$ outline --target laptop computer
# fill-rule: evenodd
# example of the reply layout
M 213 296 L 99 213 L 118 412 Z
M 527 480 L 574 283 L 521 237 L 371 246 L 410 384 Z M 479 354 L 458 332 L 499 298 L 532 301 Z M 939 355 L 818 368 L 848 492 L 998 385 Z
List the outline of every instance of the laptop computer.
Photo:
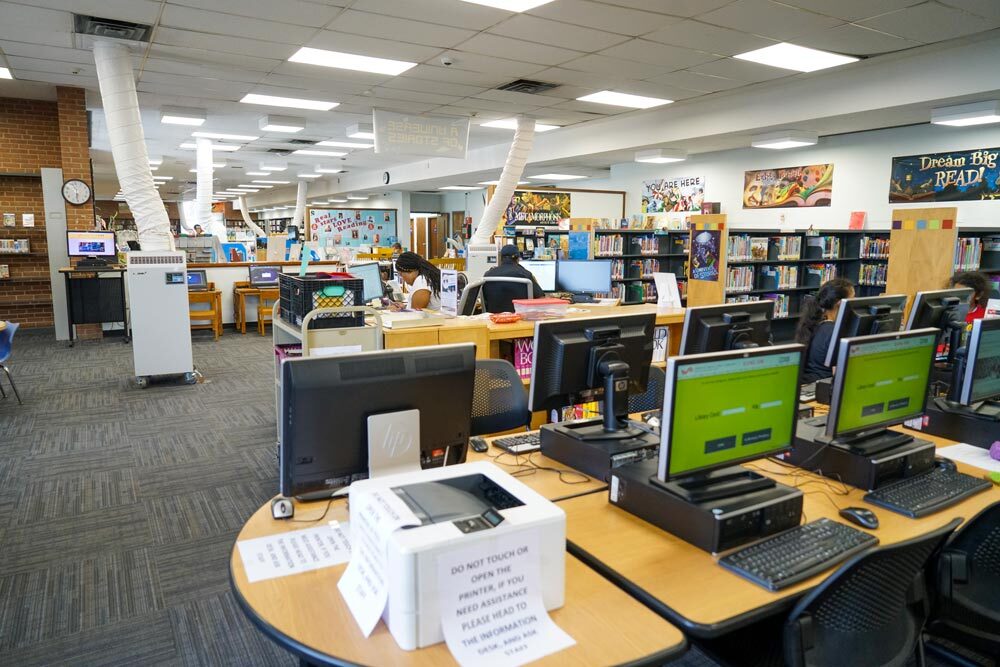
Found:
M 260 288 L 269 288 L 278 287 L 279 281 L 280 267 L 275 265 L 253 265 L 249 267 L 249 279 L 251 287 Z
M 204 291 L 208 289 L 207 271 L 203 270 L 187 270 L 187 286 L 190 291 Z

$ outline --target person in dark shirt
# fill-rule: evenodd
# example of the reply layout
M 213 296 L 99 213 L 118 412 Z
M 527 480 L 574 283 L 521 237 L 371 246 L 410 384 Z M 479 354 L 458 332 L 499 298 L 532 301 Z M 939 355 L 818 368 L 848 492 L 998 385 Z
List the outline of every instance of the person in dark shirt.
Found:
M 796 342 L 807 346 L 806 361 L 802 381 L 805 384 L 833 376 L 831 368 L 824 363 L 833 334 L 834 322 L 841 299 L 854 297 L 854 287 L 850 280 L 842 278 L 835 278 L 823 284 L 814 296 L 806 298 L 801 312 L 796 334 Z
M 499 265 L 486 271 L 483 277 L 526 278 L 533 282 L 533 298 L 544 298 L 544 292 L 531 272 L 519 264 L 519 252 L 515 245 L 505 245 L 499 253 Z M 488 311 L 492 313 L 511 312 L 515 311 L 511 300 L 526 297 L 526 290 L 520 284 L 506 284 L 486 283 L 483 287 L 484 300 Z

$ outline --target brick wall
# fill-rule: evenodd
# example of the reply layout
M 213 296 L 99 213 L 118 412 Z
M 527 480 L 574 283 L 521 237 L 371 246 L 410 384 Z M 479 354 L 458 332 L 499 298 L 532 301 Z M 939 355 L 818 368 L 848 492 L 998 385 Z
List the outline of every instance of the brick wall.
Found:
M 40 168 L 62 168 L 65 179 L 78 178 L 91 185 L 85 94 L 84 89 L 57 87 L 57 102 L 0 98 L 0 212 L 16 214 L 16 228 L 0 226 L 0 238 L 10 239 L 29 238 L 31 243 L 31 255 L 0 254 L 0 263 L 9 266 L 10 280 L 0 280 L 0 318 L 19 322 L 25 327 L 51 327 L 53 322 Z M 67 225 L 71 230 L 93 228 L 93 208 L 89 202 L 81 207 L 66 205 Z M 100 336 L 99 326 L 86 326 L 77 331 L 83 337 Z M 23 228 L 22 213 L 35 213 L 35 228 Z

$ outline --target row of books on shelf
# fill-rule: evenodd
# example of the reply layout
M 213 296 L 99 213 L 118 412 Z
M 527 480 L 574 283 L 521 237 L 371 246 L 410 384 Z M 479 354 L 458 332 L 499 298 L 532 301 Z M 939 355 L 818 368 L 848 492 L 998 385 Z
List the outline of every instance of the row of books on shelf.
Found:
M 612 290 L 605 294 L 599 294 L 598 297 L 603 298 L 613 298 L 620 299 L 622 303 L 644 303 L 656 302 L 657 298 L 657 294 L 654 283 L 650 282 L 636 282 L 634 283 L 620 283 L 612 285 Z M 683 299 L 686 290 L 680 290 Z
M 888 258 L 889 250 L 889 239 L 864 236 L 861 240 L 860 249 L 860 257 L 863 259 L 884 259 Z
M 687 253 L 687 243 L 676 242 L 672 245 L 661 245 L 662 236 L 643 236 L 627 238 L 620 235 L 595 235 L 593 246 L 595 256 L 615 256 L 625 254 L 635 254 L 656 255 L 670 253 Z
M 606 218 L 598 219 L 593 225 L 594 230 L 615 230 L 619 229 L 630 230 L 653 230 L 676 231 L 687 231 L 687 223 L 684 216 L 642 215 L 635 215 L 630 219 L 625 218 L 617 219 L 610 219 Z
M 798 266 L 780 265 L 782 266 L 765 266 L 761 268 L 761 289 L 784 289 L 798 287 Z
M 660 271 L 660 260 L 652 259 L 638 260 L 640 259 L 628 260 L 617 259 L 612 262 L 612 280 L 618 280 L 640 278 L 651 278 L 653 274 Z
M 859 285 L 874 286 L 885 286 L 887 273 L 888 264 L 866 264 L 862 263 L 860 266 L 858 281 Z
M 740 261 L 767 260 L 769 240 L 767 237 L 752 237 L 745 235 L 731 235 L 728 241 L 728 254 L 727 256 L 729 261 Z
M 754 274 L 753 267 L 747 266 L 728 267 L 725 288 L 726 292 L 748 292 L 754 290 Z
M 824 236 L 810 236 L 806 238 L 807 249 L 806 258 L 811 259 L 838 259 L 841 255 L 841 238 L 838 236 L 822 235 Z
M 775 239 L 775 243 L 777 250 L 777 260 L 796 260 L 800 258 L 802 249 L 801 244 L 802 239 L 798 236 L 780 236 Z
M 29 239 L 0 239 L 0 253 L 7 254 L 26 254 L 30 253 L 30 243 Z
M 837 264 L 811 264 L 806 266 L 806 286 L 818 286 L 832 279 L 837 277 Z
M 988 237 L 983 237 L 983 251 L 988 252 L 1000 252 L 1000 236 L 992 236 Z
M 759 296 L 755 295 L 743 295 L 731 296 L 726 298 L 726 303 L 737 303 L 754 302 L 762 300 L 770 300 L 774 301 L 774 307 L 773 318 L 777 319 L 788 318 L 790 314 L 789 307 L 791 300 L 790 295 L 778 293 L 770 293 Z
M 962 271 L 978 270 L 980 264 L 983 247 L 981 239 L 977 237 L 961 237 L 957 239 L 954 258 L 955 270 Z

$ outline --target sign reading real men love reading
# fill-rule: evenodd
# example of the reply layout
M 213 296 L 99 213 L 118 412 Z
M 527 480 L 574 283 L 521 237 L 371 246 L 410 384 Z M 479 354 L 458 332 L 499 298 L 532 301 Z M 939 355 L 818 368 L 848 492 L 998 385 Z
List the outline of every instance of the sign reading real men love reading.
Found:
M 413 155 L 435 157 L 466 158 L 470 123 L 468 118 L 444 117 L 404 114 L 376 109 L 372 112 L 375 135 L 375 153 L 382 154 Z

